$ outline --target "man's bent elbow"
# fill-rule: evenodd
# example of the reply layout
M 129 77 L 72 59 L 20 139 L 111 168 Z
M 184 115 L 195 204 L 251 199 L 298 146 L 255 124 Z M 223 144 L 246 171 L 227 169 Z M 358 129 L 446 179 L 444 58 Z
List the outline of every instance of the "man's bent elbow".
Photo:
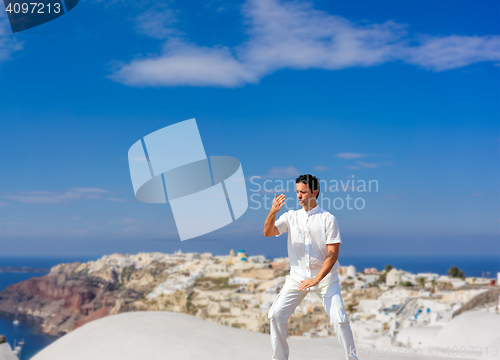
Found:
M 275 233 L 279 233 L 276 229 L 276 228 L 270 230 L 266 229 L 265 228 L 263 232 L 265 237 L 271 237 L 275 235 L 277 234 Z

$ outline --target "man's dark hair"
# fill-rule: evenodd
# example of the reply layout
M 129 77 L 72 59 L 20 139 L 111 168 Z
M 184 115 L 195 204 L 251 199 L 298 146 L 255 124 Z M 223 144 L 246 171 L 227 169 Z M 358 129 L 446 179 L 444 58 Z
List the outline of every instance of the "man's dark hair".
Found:
M 316 177 L 310 174 L 304 174 L 306 175 L 301 175 L 295 179 L 296 184 L 301 183 L 307 184 L 311 190 L 311 192 L 314 192 L 314 190 L 318 190 L 318 195 L 316 196 L 316 200 L 319 196 L 320 190 L 320 186 L 319 181 Z

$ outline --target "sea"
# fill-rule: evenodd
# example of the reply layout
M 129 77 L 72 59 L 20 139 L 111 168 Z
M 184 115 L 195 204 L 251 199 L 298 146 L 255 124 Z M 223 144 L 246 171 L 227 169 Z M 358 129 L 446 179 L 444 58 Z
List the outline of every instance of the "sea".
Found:
M 446 275 L 451 265 L 461 269 L 467 277 L 484 277 L 496 278 L 500 270 L 500 255 L 478 256 L 445 256 L 441 255 L 421 256 L 396 255 L 390 256 L 381 256 L 377 255 L 369 256 L 355 256 L 343 255 L 338 259 L 341 266 L 353 265 L 359 271 L 374 267 L 381 271 L 387 265 L 391 265 L 396 268 L 411 272 L 415 274 L 427 272 L 436 273 L 440 275 Z M 40 321 L 33 317 L 18 316 L 19 325 L 13 325 L 14 315 L 0 314 L 0 335 L 4 335 L 12 347 L 20 341 L 25 341 L 19 360 L 29 360 L 38 352 L 57 339 L 38 333 Z M 0 267 L 11 267 L 20 268 L 24 267 L 33 268 L 49 268 L 58 264 L 78 261 L 84 262 L 100 258 L 81 257 L 0 257 Z M 0 272 L 0 291 L 13 284 L 35 277 L 41 277 L 47 273 L 20 273 Z M 269 260 L 284 255 L 265 255 Z
M 18 315 L 19 324 L 14 326 L 15 315 L 0 313 L 0 334 L 5 336 L 12 349 L 19 344 L 20 341 L 25 341 L 18 360 L 28 360 L 41 350 L 52 343 L 57 338 L 38 333 L 39 326 L 41 322 L 38 318 Z M 44 268 L 49 270 L 51 267 L 61 263 L 78 262 L 93 260 L 99 258 L 76 257 L 0 257 L 0 267 L 4 267 L 21 268 L 25 267 L 32 268 Z M 0 292 L 10 285 L 35 277 L 40 277 L 49 273 L 22 273 L 0 272 Z

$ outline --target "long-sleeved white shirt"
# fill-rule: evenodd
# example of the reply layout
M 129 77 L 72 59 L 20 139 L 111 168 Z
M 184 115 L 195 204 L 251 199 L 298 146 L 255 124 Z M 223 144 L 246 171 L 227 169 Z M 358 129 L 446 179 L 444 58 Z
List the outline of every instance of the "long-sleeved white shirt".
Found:
M 298 281 L 310 279 L 314 278 L 319 272 L 328 254 L 326 244 L 342 243 L 338 225 L 336 218 L 330 213 L 317 206 L 309 211 L 303 209 L 297 210 L 291 210 L 283 214 L 276 220 L 275 225 L 280 233 L 278 236 L 285 232 L 288 232 L 288 253 L 290 264 L 290 276 Z M 329 274 L 323 278 L 322 283 L 338 280 L 337 270 L 339 267 L 338 259 Z

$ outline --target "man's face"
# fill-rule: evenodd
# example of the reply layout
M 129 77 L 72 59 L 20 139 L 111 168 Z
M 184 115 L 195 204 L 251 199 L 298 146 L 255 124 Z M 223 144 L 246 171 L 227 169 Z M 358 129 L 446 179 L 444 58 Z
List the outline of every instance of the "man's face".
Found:
M 311 191 L 308 185 L 308 184 L 301 183 L 297 183 L 296 186 L 297 195 L 299 202 L 301 206 L 310 206 L 312 202 L 316 200 L 316 196 L 315 195 L 318 191 L 317 189 L 313 194 Z

